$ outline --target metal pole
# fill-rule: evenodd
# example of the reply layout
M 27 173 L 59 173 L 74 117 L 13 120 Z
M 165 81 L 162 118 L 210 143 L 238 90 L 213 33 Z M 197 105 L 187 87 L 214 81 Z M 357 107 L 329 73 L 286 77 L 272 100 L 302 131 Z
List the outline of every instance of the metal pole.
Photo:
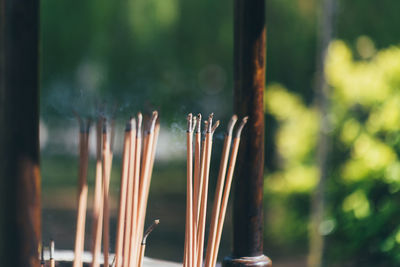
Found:
M 263 182 L 264 160 L 264 121 L 263 100 L 265 80 L 266 45 L 265 6 L 265 0 L 235 0 L 234 51 L 234 108 L 239 117 L 250 116 L 249 121 L 244 131 L 238 157 L 235 181 L 233 224 L 233 255 L 224 259 L 223 266 L 271 266 L 271 260 L 263 254 Z
M 2 266 L 39 267 L 38 245 L 40 241 L 40 183 L 39 160 L 39 64 L 38 46 L 39 30 L 39 0 L 0 0 L 0 260 Z

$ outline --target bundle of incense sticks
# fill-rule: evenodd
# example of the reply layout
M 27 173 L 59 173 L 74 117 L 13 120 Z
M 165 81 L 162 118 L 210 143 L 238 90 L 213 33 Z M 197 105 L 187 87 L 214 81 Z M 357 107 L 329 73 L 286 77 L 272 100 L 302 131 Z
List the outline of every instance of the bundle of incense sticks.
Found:
M 97 143 L 96 148 L 97 156 L 95 186 L 95 195 L 93 213 L 93 242 L 92 247 L 93 259 L 92 266 L 99 266 L 99 257 L 101 246 L 101 239 L 103 233 L 103 240 L 104 256 L 105 262 L 108 262 L 109 240 L 109 199 L 108 192 L 113 154 L 111 144 L 113 143 L 112 139 L 114 132 L 114 122 L 112 122 L 111 139 L 107 133 L 107 127 L 105 118 L 99 117 L 96 127 L 96 131 Z M 89 152 L 89 141 L 90 119 L 85 122 L 77 115 L 80 127 L 79 142 L 79 162 L 78 185 L 78 197 L 77 220 L 76 231 L 73 267 L 82 267 L 82 253 L 84 249 L 85 229 L 85 225 L 87 205 L 87 196 L 88 190 L 87 179 Z
M 213 135 L 216 129 L 220 125 L 218 120 L 213 126 L 213 113 L 209 117 L 204 123 L 203 139 L 201 135 L 201 113 L 194 117 L 190 113 L 187 118 L 188 123 L 187 136 L 187 199 L 186 218 L 185 239 L 184 256 L 183 265 L 186 267 L 199 267 L 203 266 L 203 254 L 206 217 L 207 198 Z M 210 230 L 208 240 L 205 263 L 205 267 L 215 267 L 229 196 L 240 140 L 241 132 L 247 121 L 248 117 L 243 118 L 235 133 L 231 153 L 232 133 L 238 116 L 234 115 L 229 122 L 225 137 L 213 206 Z M 193 133 L 195 129 L 194 152 L 194 169 L 193 166 Z
M 140 112 L 136 118 L 133 118 L 127 123 L 124 140 L 124 146 L 120 192 L 120 200 L 118 216 L 115 255 L 115 267 L 135 267 L 141 265 L 144 249 L 141 244 L 143 239 L 147 237 L 143 235 L 147 203 L 153 167 L 156 148 L 160 126 L 157 122 L 158 112 L 153 112 L 152 116 L 148 122 L 147 126 L 142 131 L 142 116 Z
M 157 122 L 158 114 L 155 110 L 151 117 L 146 123 L 146 127 L 142 127 L 143 118 L 140 112 L 136 118 L 131 118 L 127 124 L 124 137 L 124 147 L 117 230 L 115 265 L 121 267 L 140 266 L 144 252 L 142 240 L 148 236 L 143 236 L 144 224 L 151 178 L 157 141 L 160 127 Z M 111 121 L 111 130 L 109 134 L 106 118 L 99 117 L 96 124 L 96 170 L 93 211 L 92 240 L 92 267 L 100 267 L 101 246 L 103 242 L 104 266 L 109 266 L 110 234 L 109 219 L 109 190 L 113 153 L 113 142 L 115 131 L 115 122 Z M 80 126 L 79 146 L 78 204 L 77 213 L 77 226 L 74 250 L 75 254 L 73 267 L 82 267 L 82 253 L 84 249 L 86 211 L 87 207 L 87 194 L 88 188 L 87 184 L 89 131 L 90 127 L 90 119 L 86 123 L 77 115 Z

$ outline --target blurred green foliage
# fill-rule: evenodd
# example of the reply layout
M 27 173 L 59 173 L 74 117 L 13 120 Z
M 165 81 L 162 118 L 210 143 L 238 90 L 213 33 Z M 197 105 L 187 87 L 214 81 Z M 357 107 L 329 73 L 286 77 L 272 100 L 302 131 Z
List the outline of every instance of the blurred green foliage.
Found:
M 74 108 L 83 113 L 88 109 L 88 102 L 107 101 L 110 105 L 117 103 L 120 115 L 127 116 L 140 109 L 146 111 L 157 108 L 161 111 L 164 119 L 172 120 L 188 111 L 214 112 L 222 117 L 228 118 L 232 110 L 231 103 L 233 83 L 233 1 L 154 0 L 110 1 L 42 0 L 41 5 L 41 87 L 42 91 L 41 114 L 44 118 L 69 115 Z M 312 100 L 314 93 L 317 17 L 320 0 L 268 0 L 266 4 L 267 42 L 267 82 L 279 82 L 302 96 L 308 105 Z M 337 21 L 337 36 L 355 46 L 356 37 L 368 34 L 374 41 L 379 49 L 398 42 L 400 34 L 397 24 L 400 2 L 393 0 L 378 1 L 370 0 L 344 1 L 340 0 L 338 4 Z M 76 104 L 77 99 L 86 99 L 85 104 Z
M 397 266 L 400 262 L 400 211 L 398 204 L 400 193 L 400 47 L 392 47 L 379 51 L 375 50 L 373 42 L 365 37 L 359 37 L 358 42 L 358 56 L 365 59 L 355 60 L 350 48 L 342 40 L 331 43 L 326 64 L 326 76 L 331 89 L 328 125 L 324 130 L 333 142 L 330 147 L 327 190 L 328 209 L 325 220 L 320 226 L 319 232 L 327 236 L 327 255 L 332 261 L 349 262 L 356 264 L 387 264 L 384 266 Z M 290 202 L 303 202 L 315 187 L 318 176 L 315 154 L 320 120 L 318 111 L 315 107 L 306 105 L 300 96 L 289 92 L 282 86 L 275 84 L 269 86 L 265 92 L 265 110 L 279 122 L 275 137 L 275 143 L 280 160 L 278 170 L 266 175 L 265 189 L 270 209 L 279 214 L 280 220 L 267 220 L 268 234 L 286 244 L 294 244 L 306 240 L 309 215 L 301 208 L 290 208 Z

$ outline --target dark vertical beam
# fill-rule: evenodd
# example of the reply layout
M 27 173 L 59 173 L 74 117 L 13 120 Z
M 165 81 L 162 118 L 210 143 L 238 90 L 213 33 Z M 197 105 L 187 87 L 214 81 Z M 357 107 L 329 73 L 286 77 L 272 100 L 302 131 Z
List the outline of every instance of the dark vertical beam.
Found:
M 241 117 L 249 115 L 250 119 L 243 133 L 236 168 L 233 222 L 233 255 L 224 259 L 223 266 L 272 266 L 269 258 L 263 255 L 263 182 L 264 160 L 264 121 L 263 100 L 265 80 L 266 45 L 265 6 L 265 0 L 235 0 L 234 31 L 234 111 Z
M 39 84 L 38 68 L 39 4 L 39 0 L 0 0 L 0 195 L 0 266 L 39 267 L 38 252 L 38 246 L 40 238 L 40 187 L 39 154 Z

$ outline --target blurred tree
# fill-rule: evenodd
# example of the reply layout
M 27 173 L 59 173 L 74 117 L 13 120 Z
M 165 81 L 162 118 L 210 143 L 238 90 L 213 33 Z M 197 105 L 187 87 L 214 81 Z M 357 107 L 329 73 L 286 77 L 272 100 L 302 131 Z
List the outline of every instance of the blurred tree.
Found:
M 385 264 L 385 266 L 396 266 L 400 263 L 399 252 L 399 209 L 395 203 L 400 196 L 400 161 L 398 157 L 400 150 L 400 93 L 400 47 L 392 47 L 372 54 L 370 59 L 355 61 L 350 48 L 341 41 L 336 41 L 330 45 L 326 68 L 328 83 L 332 87 L 331 106 L 328 113 L 331 123 L 326 130 L 333 142 L 330 165 L 327 171 L 327 181 L 328 215 L 319 226 L 320 233 L 327 236 L 327 254 L 329 262 L 346 262 L 355 265 Z M 285 203 L 290 199 L 302 199 L 309 194 L 316 184 L 318 173 L 314 156 L 316 152 L 316 138 L 319 126 L 317 109 L 304 105 L 300 97 L 288 92 L 280 85 L 273 85 L 266 89 L 266 110 L 278 120 L 279 124 L 275 139 L 281 162 L 279 170 L 267 175 L 266 191 L 270 198 L 275 198 L 272 205 L 281 202 Z M 271 230 L 271 235 L 285 243 L 291 243 L 305 239 L 308 219 L 304 210 L 286 210 L 281 207 L 283 215 L 278 221 L 285 221 L 286 225 L 278 225 L 276 221 L 267 221 L 270 225 L 265 228 Z M 372 41 L 365 42 L 365 37 L 360 37 L 359 42 L 371 45 Z M 360 54 L 366 48 L 359 44 Z M 273 210 L 278 207 L 269 207 Z

